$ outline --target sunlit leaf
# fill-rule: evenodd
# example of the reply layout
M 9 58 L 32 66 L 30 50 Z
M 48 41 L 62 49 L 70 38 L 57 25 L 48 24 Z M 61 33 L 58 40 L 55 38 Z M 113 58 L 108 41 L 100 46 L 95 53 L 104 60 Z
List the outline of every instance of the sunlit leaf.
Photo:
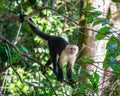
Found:
M 95 11 L 93 12 L 88 13 L 86 17 L 87 17 L 87 19 L 86 23 L 89 24 L 87 23 L 92 23 L 95 19 L 96 18 L 102 14 L 98 11 Z
M 107 19 L 104 18 L 96 18 L 96 19 L 93 24 L 93 26 L 95 26 L 102 23 L 103 22 L 105 22 L 103 21 Z
M 82 11 L 84 13 L 88 12 L 96 8 L 94 7 L 89 6 L 85 7 Z
M 28 54 L 28 52 L 27 48 L 25 48 L 22 44 L 19 48 L 20 51 L 25 53 Z
M 106 36 L 106 31 L 110 30 L 110 28 L 108 27 L 102 27 L 102 28 L 98 30 L 98 32 L 95 37 L 96 37 L 97 40 L 100 40 L 105 38 Z
M 84 62 L 89 63 L 93 63 L 95 61 L 93 59 L 87 58 L 81 58 L 81 61 Z

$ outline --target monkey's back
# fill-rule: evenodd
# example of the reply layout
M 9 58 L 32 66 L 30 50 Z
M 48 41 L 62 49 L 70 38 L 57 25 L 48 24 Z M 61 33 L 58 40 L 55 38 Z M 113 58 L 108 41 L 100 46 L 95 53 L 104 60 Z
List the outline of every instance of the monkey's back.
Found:
M 50 48 L 51 47 L 50 49 L 54 51 L 55 52 L 60 55 L 63 49 L 64 50 L 66 46 L 67 44 L 68 46 L 68 43 L 65 39 L 61 37 L 53 36 L 52 38 L 48 40 L 48 44 Z

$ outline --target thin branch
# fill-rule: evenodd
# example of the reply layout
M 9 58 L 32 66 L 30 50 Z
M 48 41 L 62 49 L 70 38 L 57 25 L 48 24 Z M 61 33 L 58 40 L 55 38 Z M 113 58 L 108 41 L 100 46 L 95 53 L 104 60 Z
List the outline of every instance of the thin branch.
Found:
M 18 20 L 19 22 L 19 17 L 17 15 L 13 14 L 0 14 L 0 19 L 11 19 Z
M 49 79 L 45 74 L 44 76 L 47 80 L 49 82 L 50 86 L 54 92 L 56 96 L 58 96 L 56 92 L 51 83 Z
M 80 26 L 79 23 L 76 22 L 70 18 L 63 14 L 62 14 L 56 10 L 48 7 L 42 6 L 40 7 L 38 7 L 38 8 L 34 10 L 25 17 L 25 21 L 26 21 L 30 24 L 31 24 L 35 27 L 30 21 L 29 23 L 29 18 L 38 13 L 45 9 L 48 9 L 54 11 L 65 18 L 71 21 L 75 24 L 79 26 L 81 27 L 79 28 L 84 28 L 91 31 L 96 32 L 103 35 L 106 35 L 107 38 L 109 38 L 111 37 L 105 34 L 99 33 L 97 30 L 91 29 L 85 26 Z M 17 20 L 19 21 L 19 16 L 18 16 L 14 14 L 0 14 L 0 19 L 6 19 L 7 18 Z M 82 34 L 84 33 L 82 32 L 78 32 Z M 84 35 L 86 35 L 85 32 Z M 115 41 L 114 38 L 113 41 Z M 119 43 L 119 42 L 120 41 L 116 42 Z M 36 26 L 36 28 L 37 28 L 37 27 Z
M 1 40 L 14 48 L 18 55 L 21 57 L 23 56 L 37 63 L 42 66 L 44 66 L 44 65 L 40 63 L 40 62 L 33 58 L 24 53 L 20 52 L 18 48 L 13 44 L 1 35 L 0 36 L 0 40 Z
M 15 40 L 14 44 L 16 45 L 17 44 L 19 40 L 19 36 L 22 25 L 22 23 L 21 23 L 18 30 Z
M 3 93 L 6 81 L 7 77 L 8 69 L 5 73 L 5 76 L 0 90 L 0 93 Z
M 96 30 L 91 29 L 86 27 L 87 26 L 81 26 L 76 22 L 70 18 L 69 18 L 66 16 L 60 13 L 56 10 L 51 8 L 49 8 L 45 6 L 42 6 L 38 8 L 29 14 L 27 14 L 29 15 L 25 17 L 25 21 L 26 21 L 31 24 L 31 22 L 29 22 L 29 18 L 38 13 L 44 9 L 49 9 L 54 11 L 59 14 L 65 18 L 66 18 L 71 21 L 75 24 L 79 26 L 81 27 L 79 28 L 84 28 L 88 30 L 90 30 L 94 32 L 98 32 L 97 33 L 99 32 Z M 16 51 L 21 58 L 23 56 L 33 61 L 38 63 L 39 65 L 43 67 L 43 66 L 46 67 L 40 63 L 40 62 L 33 58 L 24 53 L 21 53 L 16 46 L 12 44 L 12 43 L 2 36 L 0 34 L 0 39 L 4 42 L 8 43 L 7 44 L 12 46 Z M 0 14 L 0 19 L 11 19 L 18 20 L 19 22 L 19 17 L 17 15 L 11 14 Z M 47 75 L 44 75 L 47 80 L 49 83 L 56 96 L 57 96 L 57 95 L 53 87 L 52 86 L 51 82 L 49 80 L 46 76 Z M 109 38 L 111 37 L 107 36 L 105 36 Z M 84 33 L 80 32 L 78 33 L 82 33 L 82 34 Z M 106 34 L 101 34 L 104 35 Z
M 9 67 L 10 69 L 10 65 L 8 65 L 8 66 L 1 69 L 0 72 L 0 73 L 5 72 Z M 20 64 L 21 60 L 19 61 L 18 61 L 12 64 L 13 66 L 17 66 L 15 65 Z
M 119 79 L 115 81 L 112 85 L 110 89 L 112 90 L 109 95 L 109 96 L 113 96 L 113 93 L 116 89 L 118 85 L 119 87 L 120 80 Z
M 12 59 L 10 49 L 7 43 L 6 44 L 6 45 L 8 52 L 9 61 L 10 65 L 13 70 L 17 75 L 22 83 L 23 83 L 23 81 L 21 77 L 18 72 L 17 72 L 12 64 Z
M 8 49 L 8 55 L 10 60 L 10 64 L 15 73 L 17 74 L 21 82 L 24 83 L 24 82 L 17 71 L 15 70 L 12 64 L 11 57 L 10 50 L 8 45 L 12 46 L 16 51 L 21 58 L 22 58 L 22 56 L 26 57 L 31 60 L 39 64 L 40 66 L 45 68 L 46 66 L 40 63 L 40 62 L 33 58 L 24 53 L 21 53 L 17 47 L 11 43 L 9 43 L 11 42 L 7 40 L 7 39 L 0 35 L 0 39 L 4 42 L 5 42 Z M 56 96 L 57 96 L 57 94 L 54 89 L 50 81 L 46 75 L 44 74 L 43 74 L 45 78 L 46 78 L 50 85 L 52 89 Z M 26 83 L 26 82 L 25 81 L 25 83 Z

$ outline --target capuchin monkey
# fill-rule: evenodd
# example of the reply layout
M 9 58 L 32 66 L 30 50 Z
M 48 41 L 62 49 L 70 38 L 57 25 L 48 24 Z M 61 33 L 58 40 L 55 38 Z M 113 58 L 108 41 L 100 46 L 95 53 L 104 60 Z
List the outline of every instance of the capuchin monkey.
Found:
M 72 78 L 72 68 L 76 60 L 76 56 L 78 52 L 78 46 L 74 45 L 70 45 L 64 38 L 57 36 L 53 36 L 45 34 L 45 33 L 35 27 L 36 26 L 31 25 L 35 23 L 33 21 L 31 18 L 29 19 L 32 24 L 29 23 L 30 26 L 33 31 L 34 32 L 39 36 L 45 40 L 48 41 L 48 45 L 50 54 L 50 58 L 45 65 L 48 66 L 53 63 L 53 72 L 54 72 L 56 76 L 58 81 L 63 82 L 64 80 L 63 72 L 63 68 L 62 67 L 64 63 L 67 63 L 67 67 L 66 69 L 67 73 L 67 77 L 70 82 L 74 82 Z M 20 17 L 19 16 L 21 22 L 23 23 L 24 19 L 25 15 L 26 16 L 25 14 L 21 14 Z M 59 56 L 58 61 L 57 59 L 57 55 Z M 45 73 L 45 69 L 44 72 L 42 73 Z

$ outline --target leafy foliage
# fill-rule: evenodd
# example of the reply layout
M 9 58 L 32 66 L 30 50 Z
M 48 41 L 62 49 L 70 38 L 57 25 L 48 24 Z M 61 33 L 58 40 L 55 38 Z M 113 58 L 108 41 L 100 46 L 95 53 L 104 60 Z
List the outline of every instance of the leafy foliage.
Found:
M 114 2 L 119 3 L 120 1 L 120 0 L 111 0 Z
M 96 38 L 97 40 L 101 40 L 105 38 L 107 33 L 111 30 L 110 29 L 109 27 L 101 27 L 103 28 L 99 29 L 97 35 L 96 33 Z
M 33 33 L 27 23 L 25 22 L 21 25 L 19 21 L 15 21 L 7 19 L 3 20 L 0 20 L 1 28 L 0 26 L 1 31 L 1 35 L 5 37 L 9 41 L 22 53 L 22 55 L 18 52 L 11 45 L 7 45 L 5 41 L 0 41 L 0 72 L 6 72 L 5 76 L 1 76 L 0 83 L 1 86 L 4 87 L 1 92 L 7 95 L 18 96 L 54 96 L 55 94 L 54 89 L 59 96 L 84 96 L 94 93 L 98 96 L 98 89 L 99 85 L 100 75 L 95 71 L 92 75 L 88 74 L 87 70 L 84 70 L 80 64 L 82 63 L 86 66 L 88 64 L 92 64 L 96 61 L 90 58 L 80 58 L 74 66 L 73 73 L 73 77 L 77 84 L 73 85 L 69 84 L 65 74 L 64 76 L 66 82 L 61 83 L 57 81 L 55 75 L 51 69 L 47 67 L 47 74 L 43 75 L 41 71 L 42 67 L 41 64 L 45 64 L 49 57 L 47 43 Z M 34 15 L 33 18 L 37 27 L 41 30 L 48 34 L 52 35 L 61 36 L 73 43 L 77 44 L 80 37 L 79 32 L 83 35 L 87 35 L 80 31 L 81 26 L 75 22 L 80 22 L 80 14 L 84 14 L 85 24 L 91 24 L 95 27 L 101 24 L 101 28 L 96 32 L 95 40 L 103 40 L 107 38 L 108 42 L 106 46 L 106 51 L 105 58 L 103 64 L 103 69 L 110 67 L 113 69 L 113 72 L 118 73 L 120 72 L 120 66 L 118 58 L 120 53 L 120 47 L 118 37 L 116 36 L 116 32 L 112 31 L 113 25 L 109 18 L 101 17 L 102 13 L 96 10 L 96 8 L 88 6 L 81 10 L 80 2 L 76 0 L 72 0 L 71 2 L 62 0 L 56 0 L 55 10 L 45 9 L 41 11 L 38 15 Z M 7 13 L 14 14 L 19 14 L 23 13 L 28 14 L 43 4 L 43 1 L 47 0 L 1 0 L 0 5 L 0 10 L 1 14 Z M 119 77 L 114 79 L 109 83 L 113 84 L 116 79 L 120 78 L 120 74 L 113 74 L 113 77 Z M 82 80 L 85 76 L 90 82 L 85 85 Z M 51 8 L 53 3 L 49 2 L 47 7 Z M 29 56 L 35 58 L 35 60 L 27 58 L 25 54 L 29 57 Z M 114 92 L 115 96 L 119 95 L 119 92 Z M 119 0 L 112 0 L 116 2 L 119 2 Z M 40 64 L 34 61 L 36 60 L 40 62 Z M 64 68 L 64 72 L 66 75 L 65 66 Z M 119 84 L 118 87 L 119 90 Z M 4 83 L 5 80 L 5 85 Z

